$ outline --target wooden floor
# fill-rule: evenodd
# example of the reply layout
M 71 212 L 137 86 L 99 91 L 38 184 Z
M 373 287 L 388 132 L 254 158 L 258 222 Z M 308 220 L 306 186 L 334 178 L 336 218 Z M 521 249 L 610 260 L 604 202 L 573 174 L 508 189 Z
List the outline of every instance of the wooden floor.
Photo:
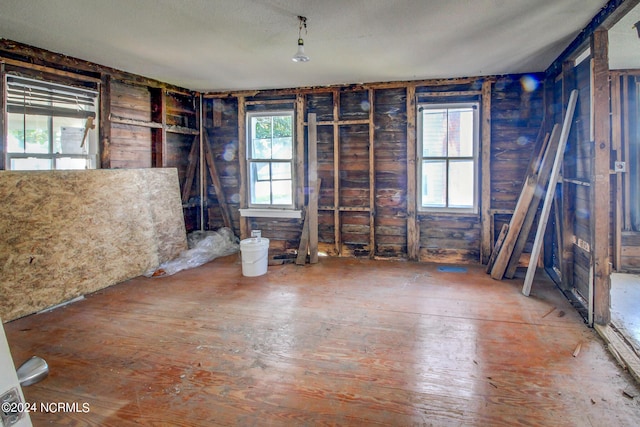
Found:
M 640 399 L 637 384 L 619 368 L 598 337 L 549 281 L 537 280 L 528 299 L 521 294 L 522 280 L 493 281 L 480 265 L 465 272 L 441 272 L 437 265 L 321 257 L 320 264 L 270 266 L 267 275 L 255 278 L 242 277 L 238 257 L 234 255 L 167 278 L 138 278 L 88 296 L 85 300 L 48 312 L 9 322 L 5 327 L 16 365 L 35 354 L 48 360 L 51 374 L 43 382 L 23 389 L 29 403 L 75 402 L 79 411 L 31 412 L 33 425 L 127 426 L 131 425 L 174 426 L 292 426 L 315 425 L 482 426 L 640 426 Z

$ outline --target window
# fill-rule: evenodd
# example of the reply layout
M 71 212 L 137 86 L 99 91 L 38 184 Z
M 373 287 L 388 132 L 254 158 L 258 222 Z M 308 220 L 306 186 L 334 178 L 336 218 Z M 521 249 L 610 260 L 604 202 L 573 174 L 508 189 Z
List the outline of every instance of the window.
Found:
M 479 123 L 477 103 L 461 103 L 459 104 L 421 104 L 418 110 L 418 137 L 419 209 L 425 211 L 440 211 L 477 212 L 477 187 Z
M 248 113 L 247 117 L 248 123 L 248 144 L 247 155 L 248 159 L 249 207 L 265 208 L 267 207 L 294 208 L 294 140 L 293 111 Z
M 63 169 L 87 169 L 96 168 L 97 158 L 97 109 L 98 95 L 96 91 L 68 86 L 11 75 L 6 76 L 7 97 L 6 102 L 7 120 L 6 151 L 7 169 L 18 170 Z

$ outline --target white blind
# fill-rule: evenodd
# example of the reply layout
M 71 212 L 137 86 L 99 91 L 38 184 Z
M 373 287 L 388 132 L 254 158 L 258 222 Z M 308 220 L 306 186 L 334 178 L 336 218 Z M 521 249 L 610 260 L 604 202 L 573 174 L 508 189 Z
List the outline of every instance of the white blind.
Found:
M 84 118 L 95 115 L 98 91 L 61 85 L 49 82 L 36 80 L 13 75 L 7 75 L 7 112 Z

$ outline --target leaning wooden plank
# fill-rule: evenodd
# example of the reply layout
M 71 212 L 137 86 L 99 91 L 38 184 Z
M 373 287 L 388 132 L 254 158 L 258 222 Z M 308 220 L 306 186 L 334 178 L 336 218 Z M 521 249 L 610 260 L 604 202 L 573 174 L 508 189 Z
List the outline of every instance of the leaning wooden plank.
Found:
M 541 162 L 536 184 L 536 190 L 522 225 L 506 270 L 505 277 L 509 278 L 513 278 L 519 263 L 520 257 L 525 247 L 541 201 L 550 177 L 554 156 L 558 148 L 560 133 L 557 123 L 553 128 L 551 135 L 550 141 Z
M 225 227 L 233 228 L 231 219 L 222 186 L 219 177 L 207 135 L 205 134 L 204 149 L 205 159 L 216 194 L 223 219 Z
M 504 223 L 502 227 L 497 240 L 495 244 L 492 252 L 487 264 L 486 273 L 490 273 L 494 264 L 497 255 L 500 251 L 509 228 L 509 224 Z
M 295 263 L 298 265 L 305 265 L 309 246 L 309 216 L 305 211 L 302 233 L 301 232 L 300 242 L 298 250 L 297 257 Z
M 184 204 L 188 202 L 192 187 L 198 161 L 198 154 L 199 150 L 198 137 L 195 137 L 193 142 L 191 148 L 190 152 L 188 156 L 188 164 L 184 183 L 182 189 L 182 203 Z
M 555 158 L 548 188 L 546 192 L 543 206 L 539 221 L 535 239 L 522 291 L 524 295 L 529 296 L 534 277 L 543 239 L 543 235 L 546 227 L 555 190 L 558 181 L 560 169 L 563 159 L 565 149 L 569 134 L 577 100 L 578 91 L 574 89 L 571 93 L 568 104 L 564 120 L 558 148 Z
M 538 171 L 536 166 L 530 166 L 530 172 L 527 176 L 515 209 L 510 221 L 508 231 L 501 248 L 497 255 L 490 273 L 493 279 L 500 280 L 503 278 L 522 228 L 524 222 L 536 193 L 538 177 Z M 531 164 L 536 164 L 539 156 L 535 156 L 532 160 Z M 549 148 L 547 145 L 545 152 L 548 152 Z M 543 147 L 548 144 L 542 144 Z

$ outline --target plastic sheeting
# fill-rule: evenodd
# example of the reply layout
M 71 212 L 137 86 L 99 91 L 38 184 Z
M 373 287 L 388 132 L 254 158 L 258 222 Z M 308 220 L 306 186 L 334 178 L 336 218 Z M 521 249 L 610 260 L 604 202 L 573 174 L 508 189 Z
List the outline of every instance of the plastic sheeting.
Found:
M 187 241 L 189 249 L 182 251 L 178 257 L 172 260 L 162 263 L 156 270 L 144 275 L 148 277 L 162 277 L 172 275 L 183 270 L 197 267 L 213 260 L 216 258 L 233 254 L 238 252 L 240 248 L 239 242 L 230 228 L 222 228 L 216 231 L 195 231 L 188 234 Z

